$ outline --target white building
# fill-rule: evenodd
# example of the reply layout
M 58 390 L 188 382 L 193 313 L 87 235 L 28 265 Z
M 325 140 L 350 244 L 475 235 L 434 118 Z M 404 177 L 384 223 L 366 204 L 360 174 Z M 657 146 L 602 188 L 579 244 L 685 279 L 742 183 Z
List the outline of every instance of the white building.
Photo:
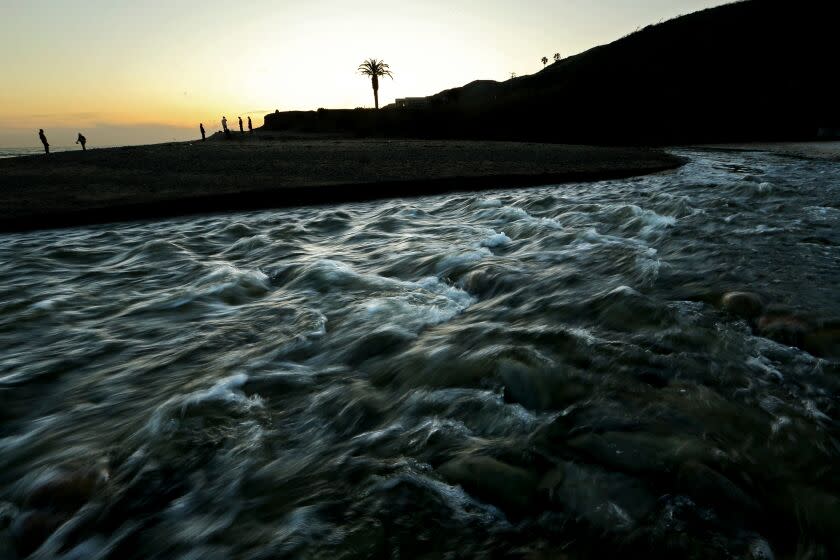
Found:
M 395 105 L 397 108 L 416 107 L 420 107 L 427 106 L 429 102 L 428 98 L 424 97 L 408 97 L 406 98 L 401 98 L 395 99 Z

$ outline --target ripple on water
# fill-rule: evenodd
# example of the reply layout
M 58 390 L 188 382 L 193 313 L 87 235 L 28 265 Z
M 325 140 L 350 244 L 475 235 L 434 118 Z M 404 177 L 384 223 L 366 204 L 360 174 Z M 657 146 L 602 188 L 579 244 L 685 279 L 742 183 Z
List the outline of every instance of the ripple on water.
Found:
M 619 550 L 629 557 L 830 558 L 839 555 L 838 362 L 758 336 L 757 326 L 718 307 L 727 291 L 751 291 L 775 309 L 793 309 L 802 324 L 819 325 L 821 345 L 833 343 L 832 316 L 840 316 L 834 280 L 840 270 L 832 245 L 840 214 L 839 165 L 748 153 L 685 153 L 692 161 L 678 171 L 625 180 L 170 220 L 7 235 L 0 250 L 0 558 L 35 552 L 38 557 L 92 558 L 445 557 L 611 557 Z

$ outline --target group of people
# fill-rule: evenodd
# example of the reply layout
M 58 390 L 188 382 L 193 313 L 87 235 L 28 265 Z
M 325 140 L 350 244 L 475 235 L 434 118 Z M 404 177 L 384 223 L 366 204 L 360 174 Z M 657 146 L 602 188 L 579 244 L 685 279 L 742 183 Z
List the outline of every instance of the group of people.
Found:
M 49 144 L 43 129 L 39 129 L 39 137 L 44 147 L 45 153 L 48 154 L 50 153 L 49 148 Z M 80 132 L 75 143 L 81 145 L 83 151 L 86 151 L 86 137 Z
M 229 138 L 231 136 L 231 132 L 228 127 L 228 122 L 226 116 L 223 116 L 221 121 L 223 133 Z M 203 123 L 200 123 L 200 130 L 201 136 L 203 141 L 206 140 L 206 132 Z M 242 117 L 238 117 L 238 121 L 240 133 L 244 133 L 244 125 Z M 253 132 L 253 128 L 252 121 L 250 115 L 247 118 L 247 126 L 249 132 Z
M 43 129 L 39 129 L 39 137 L 44 147 L 45 153 L 49 155 L 49 144 Z M 80 144 L 83 151 L 86 151 L 86 137 L 80 132 L 77 137 L 76 144 Z M 228 138 L 232 134 L 228 128 L 227 119 L 224 115 L 221 122 L 223 131 Z M 253 132 L 253 127 L 251 117 L 247 116 L 247 126 L 249 132 Z M 200 123 L 200 129 L 202 140 L 206 140 L 206 133 L 203 123 Z M 238 117 L 239 128 L 241 133 L 244 133 L 244 125 L 242 117 Z

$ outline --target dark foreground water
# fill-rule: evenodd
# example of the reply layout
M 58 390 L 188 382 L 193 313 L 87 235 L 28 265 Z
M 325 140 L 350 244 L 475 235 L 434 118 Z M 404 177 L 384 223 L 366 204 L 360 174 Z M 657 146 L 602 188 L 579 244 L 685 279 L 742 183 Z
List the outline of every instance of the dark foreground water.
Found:
M 629 180 L 8 235 L 0 239 L 0 558 L 141 559 L 400 558 L 840 558 L 837 323 L 823 320 L 840 316 L 840 164 L 789 159 L 761 154 L 688 153 L 693 162 L 674 173 Z M 766 308 L 723 310 L 719 298 L 733 289 L 754 292 Z

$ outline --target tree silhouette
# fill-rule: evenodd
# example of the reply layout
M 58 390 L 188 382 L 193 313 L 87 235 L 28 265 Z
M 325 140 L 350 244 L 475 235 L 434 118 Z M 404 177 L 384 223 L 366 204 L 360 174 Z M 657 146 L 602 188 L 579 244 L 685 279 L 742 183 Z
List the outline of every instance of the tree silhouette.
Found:
M 388 65 L 383 60 L 371 59 L 366 60 L 359 66 L 358 71 L 360 74 L 371 77 L 371 82 L 375 100 L 375 106 L 377 110 L 379 107 L 378 95 L 379 85 L 379 76 L 387 76 L 393 79 L 393 76 Z
M 553 57 L 555 61 L 559 61 L 561 58 L 561 54 L 558 52 L 553 55 Z
M 542 56 L 541 62 L 542 62 L 544 66 L 548 63 L 548 58 L 544 56 L 543 58 Z
M 514 72 L 511 72 L 510 75 L 511 79 L 518 77 L 516 76 L 518 75 Z

